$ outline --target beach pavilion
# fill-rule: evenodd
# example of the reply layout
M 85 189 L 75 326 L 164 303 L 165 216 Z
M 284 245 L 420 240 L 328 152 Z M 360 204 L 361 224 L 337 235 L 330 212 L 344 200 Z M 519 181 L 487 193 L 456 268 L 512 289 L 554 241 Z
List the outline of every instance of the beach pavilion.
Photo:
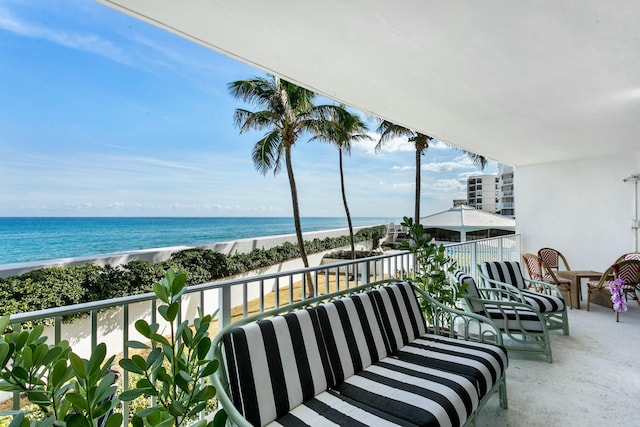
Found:
M 465 205 L 461 205 L 450 208 L 452 209 L 420 218 L 420 222 L 425 228 L 427 233 L 433 237 L 439 242 L 461 242 L 498 236 L 515 233 L 516 225 L 515 219 L 486 212 Z

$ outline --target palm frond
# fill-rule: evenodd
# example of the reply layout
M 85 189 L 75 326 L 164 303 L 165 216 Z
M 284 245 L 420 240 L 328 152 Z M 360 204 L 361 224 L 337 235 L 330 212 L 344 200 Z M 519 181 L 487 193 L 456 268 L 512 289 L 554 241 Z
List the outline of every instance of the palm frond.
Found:
M 270 126 L 274 126 L 278 118 L 272 111 L 265 110 L 254 112 L 242 109 L 236 109 L 234 116 L 234 124 L 240 129 L 240 133 L 243 133 L 249 130 L 260 130 Z
M 278 166 L 280 158 L 281 135 L 279 131 L 273 130 L 265 135 L 263 138 L 256 143 L 253 149 L 252 154 L 254 165 L 258 171 L 264 175 L 270 170 L 274 168 L 274 175 L 279 170 Z

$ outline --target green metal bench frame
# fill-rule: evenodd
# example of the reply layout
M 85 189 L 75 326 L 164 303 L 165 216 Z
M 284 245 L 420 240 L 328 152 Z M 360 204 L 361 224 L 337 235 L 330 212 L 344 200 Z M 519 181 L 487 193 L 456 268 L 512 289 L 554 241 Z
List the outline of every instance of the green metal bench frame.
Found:
M 396 279 L 387 279 L 311 298 L 268 311 L 239 320 L 227 326 L 216 335 L 212 341 L 213 351 L 213 357 L 220 362 L 220 368 L 211 376 L 211 382 L 216 388 L 219 407 L 224 408 L 228 418 L 227 423 L 233 425 L 241 427 L 250 427 L 251 425 L 234 406 L 229 394 L 228 383 L 222 348 L 223 336 L 226 332 L 234 328 L 268 318 L 288 313 L 300 309 L 308 308 L 345 297 L 403 281 Z M 472 341 L 503 345 L 501 332 L 493 321 L 483 316 L 445 306 L 435 300 L 416 286 L 412 285 L 421 305 L 423 301 L 431 306 L 431 316 L 427 317 L 427 329 L 428 333 Z M 478 408 L 467 420 L 464 426 L 475 426 L 478 414 L 494 393 L 499 392 L 500 408 L 507 409 L 508 403 L 505 373 L 479 403 Z

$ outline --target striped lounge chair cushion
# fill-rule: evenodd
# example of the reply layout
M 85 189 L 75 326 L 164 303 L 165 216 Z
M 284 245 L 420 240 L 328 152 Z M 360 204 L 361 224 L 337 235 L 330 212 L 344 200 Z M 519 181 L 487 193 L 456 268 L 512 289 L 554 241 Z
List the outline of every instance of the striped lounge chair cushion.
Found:
M 527 303 L 540 312 L 555 312 L 565 310 L 565 305 L 563 299 L 556 296 L 527 291 L 520 267 L 518 262 L 514 261 L 492 261 L 490 262 L 485 262 L 481 264 L 481 270 L 483 274 L 491 279 L 514 286 L 521 290 Z
M 369 405 L 354 400 L 331 390 L 322 393 L 298 406 L 289 413 L 269 424 L 268 427 L 283 426 L 291 426 L 295 427 L 308 426 L 324 427 L 329 426 L 353 426 L 357 427 L 376 426 L 384 427 L 391 426 L 416 426 L 414 424 L 393 416 Z
M 553 295 L 543 294 L 535 292 L 523 290 L 522 289 L 522 293 L 527 303 L 531 306 L 538 311 L 542 313 L 549 312 L 557 312 L 565 310 L 565 304 L 563 299 Z
M 319 320 L 315 309 L 296 311 L 285 315 L 235 328 L 225 334 L 223 338 L 225 363 L 229 380 L 229 387 L 234 404 L 247 420 L 255 426 L 262 426 L 284 415 L 297 406 L 329 388 L 335 384 L 323 338 L 320 332 Z
M 404 282 L 396 284 L 390 285 L 371 292 L 375 300 L 378 316 L 382 319 L 383 331 L 390 349 L 389 353 L 393 353 L 418 337 L 423 336 L 426 332 L 426 324 L 414 290 L 409 283 Z
M 501 306 L 494 304 L 485 304 L 484 315 L 492 319 L 500 330 L 508 330 L 513 332 L 517 332 L 523 330 L 530 332 L 543 332 L 543 327 L 539 316 L 533 311 L 525 307 L 520 307 L 514 308 L 510 306 Z
M 419 425 L 432 425 L 447 426 L 464 424 L 472 412 L 477 409 L 480 400 L 502 375 L 507 366 L 507 354 L 504 348 L 487 344 L 473 343 L 427 334 L 404 347 L 397 353 L 376 363 L 337 386 L 337 390 L 343 395 L 381 409 L 390 414 Z
M 360 371 L 375 362 L 386 357 L 389 352 L 388 345 L 383 335 L 381 319 L 378 315 L 373 298 L 373 292 L 366 292 L 321 305 L 316 309 L 335 379 L 337 385 L 348 377 Z

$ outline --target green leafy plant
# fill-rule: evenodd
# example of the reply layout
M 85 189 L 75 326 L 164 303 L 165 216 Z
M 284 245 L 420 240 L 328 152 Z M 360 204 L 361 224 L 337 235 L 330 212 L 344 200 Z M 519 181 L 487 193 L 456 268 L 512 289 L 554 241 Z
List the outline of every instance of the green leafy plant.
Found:
M 0 340 L 0 391 L 24 393 L 29 401 L 36 406 L 38 410 L 21 410 L 8 412 L 14 416 L 9 427 L 50 426 L 90 427 L 95 426 L 114 427 L 122 425 L 122 414 L 113 412 L 119 402 L 116 398 L 116 373 L 110 370 L 114 357 L 106 358 L 106 346 L 102 343 L 96 346 L 89 360 L 83 359 L 71 351 L 66 340 L 54 345 L 46 344 L 47 336 L 42 336 L 44 329 L 40 324 L 29 330 L 19 330 L 6 333 Z M 0 318 L 0 331 L 5 331 L 11 318 L 7 315 Z
M 454 307 L 464 291 L 462 287 L 449 279 L 450 273 L 454 271 L 456 263 L 447 253 L 444 245 L 437 245 L 425 231 L 421 224 L 415 224 L 411 218 L 404 217 L 401 224 L 409 229 L 409 239 L 402 242 L 401 248 L 412 253 L 415 258 L 415 268 L 410 278 L 411 282 L 432 296 L 438 301 L 447 306 Z M 423 308 L 427 314 L 431 315 L 431 306 L 425 303 Z
M 219 361 L 210 359 L 211 340 L 208 331 L 211 321 L 211 315 L 200 316 L 194 320 L 193 330 L 186 321 L 179 322 L 179 314 L 181 310 L 181 299 L 186 290 L 187 275 L 169 268 L 161 282 L 153 284 L 153 290 L 157 297 L 164 303 L 158 307 L 158 312 L 168 324 L 170 331 L 169 338 L 159 334 L 159 323 L 150 324 L 144 320 L 135 321 L 135 328 L 141 335 L 150 340 L 150 344 L 134 341 L 128 342 L 128 346 L 132 348 L 148 350 L 146 358 L 141 355 L 134 355 L 130 358 L 122 359 L 119 363 L 123 369 L 141 376 L 135 387 L 121 394 L 120 399 L 124 401 L 132 401 L 141 396 L 155 397 L 157 404 L 145 409 L 140 408 L 132 419 L 133 426 L 180 426 L 190 422 L 197 414 L 204 410 L 209 400 L 216 396 L 215 388 L 204 381 L 217 370 Z M 198 420 L 193 426 L 208 426 L 219 425 L 219 416 L 217 421 Z

